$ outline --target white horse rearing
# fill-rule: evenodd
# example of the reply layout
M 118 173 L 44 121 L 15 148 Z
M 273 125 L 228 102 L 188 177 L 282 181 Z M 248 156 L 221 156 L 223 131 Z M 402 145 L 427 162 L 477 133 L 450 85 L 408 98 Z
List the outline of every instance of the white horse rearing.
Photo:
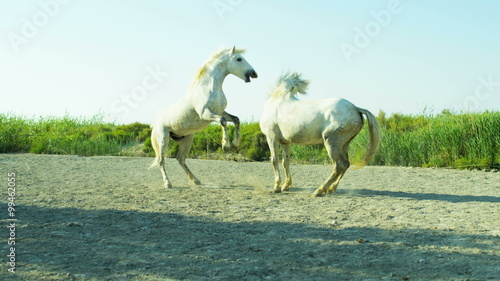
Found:
M 151 167 L 160 166 L 165 186 L 171 189 L 172 185 L 165 170 L 165 156 L 170 137 L 179 144 L 179 150 L 176 158 L 187 174 L 190 180 L 196 184 L 201 184 L 185 164 L 186 155 L 191 147 L 195 133 L 205 128 L 212 122 L 219 122 L 223 128 L 223 135 L 222 144 L 225 150 L 231 146 L 226 127 L 226 122 L 233 122 L 235 126 L 235 138 L 232 145 L 239 146 L 239 118 L 225 111 L 227 101 L 222 89 L 223 81 L 227 75 L 232 74 L 249 83 L 251 78 L 257 78 L 257 74 L 251 66 L 242 56 L 245 50 L 233 48 L 225 49 L 215 54 L 200 68 L 186 94 L 182 99 L 160 111 L 152 127 L 151 142 L 156 155 Z
M 290 144 L 297 144 L 308 145 L 324 143 L 328 153 L 334 164 L 333 174 L 314 192 L 314 196 L 320 196 L 326 193 L 335 192 L 342 177 L 350 165 L 348 157 L 348 148 L 350 143 L 363 127 L 363 115 L 365 115 L 369 125 L 370 143 L 368 150 L 365 156 L 365 164 L 370 161 L 378 149 L 380 142 L 380 128 L 375 118 L 368 110 L 357 107 L 345 99 L 334 98 L 321 100 L 307 101 L 299 101 L 296 97 L 297 93 L 305 94 L 309 81 L 301 79 L 300 74 L 296 73 L 287 73 L 281 76 L 274 91 L 269 97 L 265 105 L 264 111 L 260 121 L 261 130 L 266 135 L 271 154 L 271 161 L 274 171 L 275 179 L 274 192 L 278 193 L 289 189 L 292 183 L 289 167 L 290 155 Z M 278 167 L 278 150 L 280 144 L 283 149 L 283 163 L 285 174 L 285 182 L 281 187 L 281 179 Z

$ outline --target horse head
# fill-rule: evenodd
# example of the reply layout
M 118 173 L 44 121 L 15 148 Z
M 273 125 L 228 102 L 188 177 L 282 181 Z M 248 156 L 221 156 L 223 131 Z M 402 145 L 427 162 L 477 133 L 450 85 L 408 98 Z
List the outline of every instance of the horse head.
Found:
M 251 78 L 257 78 L 258 76 L 253 68 L 245 59 L 241 54 L 245 51 L 234 47 L 229 52 L 229 60 L 227 66 L 229 73 L 230 73 L 240 78 L 246 82 L 246 83 L 251 82 Z

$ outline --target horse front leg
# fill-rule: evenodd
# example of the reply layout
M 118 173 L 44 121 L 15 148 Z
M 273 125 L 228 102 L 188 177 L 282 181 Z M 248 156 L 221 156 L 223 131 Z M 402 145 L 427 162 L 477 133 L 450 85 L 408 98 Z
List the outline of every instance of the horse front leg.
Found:
M 267 137 L 267 141 L 270 149 L 271 155 L 271 163 L 273 168 L 274 176 L 274 185 L 273 192 L 276 193 L 280 193 L 281 191 L 281 179 L 278 164 L 279 166 L 278 152 L 279 146 L 278 142 L 269 137 Z
M 205 108 L 200 115 L 200 119 L 215 122 L 219 122 L 222 127 L 222 134 L 223 132 L 222 141 L 222 146 L 225 151 L 229 150 L 230 146 L 230 142 L 227 130 L 227 122 L 226 117 L 217 114 L 207 108 Z
M 234 115 L 232 115 L 224 111 L 223 116 L 228 122 L 230 122 L 234 123 L 235 127 L 235 136 L 233 141 L 232 144 L 234 147 L 238 147 L 240 143 L 240 121 L 238 117 Z

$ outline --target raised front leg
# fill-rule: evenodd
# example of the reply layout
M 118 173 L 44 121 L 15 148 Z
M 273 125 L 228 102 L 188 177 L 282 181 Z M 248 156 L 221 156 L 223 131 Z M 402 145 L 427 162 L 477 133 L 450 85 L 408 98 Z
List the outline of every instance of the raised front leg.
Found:
M 223 130 L 222 131 L 223 134 L 222 139 L 222 145 L 224 150 L 228 150 L 230 147 L 230 143 L 228 134 L 227 129 L 227 121 L 225 117 L 221 115 L 219 115 L 207 108 L 205 108 L 200 115 L 201 119 L 209 121 L 218 122 L 221 124 Z
M 240 142 L 240 121 L 238 117 L 230 114 L 224 111 L 223 116 L 226 120 L 226 121 L 234 123 L 235 127 L 235 135 L 234 139 L 232 143 L 233 146 L 238 147 Z
M 205 107 L 201 112 L 198 112 L 200 119 L 208 121 L 217 122 L 221 123 L 221 125 L 225 125 L 226 124 L 226 120 L 223 116 L 216 113 L 209 109 L 210 108 Z

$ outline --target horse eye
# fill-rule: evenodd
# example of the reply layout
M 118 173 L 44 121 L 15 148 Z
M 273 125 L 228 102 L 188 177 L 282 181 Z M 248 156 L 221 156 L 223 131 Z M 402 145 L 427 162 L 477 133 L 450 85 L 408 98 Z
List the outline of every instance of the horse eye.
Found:
M 242 60 L 242 58 L 237 58 L 237 61 L 241 62 Z

